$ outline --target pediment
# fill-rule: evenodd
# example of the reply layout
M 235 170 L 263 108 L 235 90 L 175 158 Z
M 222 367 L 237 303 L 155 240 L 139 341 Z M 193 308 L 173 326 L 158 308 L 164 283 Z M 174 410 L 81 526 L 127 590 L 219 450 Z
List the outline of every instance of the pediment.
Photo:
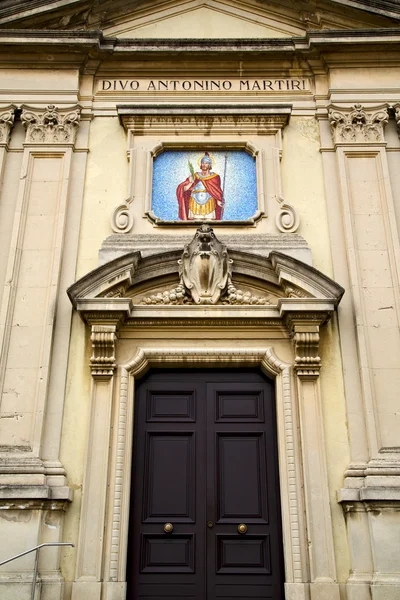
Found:
M 187 2 L 168 3 L 162 2 L 156 3 L 149 11 L 149 7 L 137 11 L 127 20 L 110 27 L 104 29 L 104 35 L 122 38 L 190 39 L 245 38 L 275 38 L 297 36 L 303 35 L 306 29 L 305 25 L 297 22 L 288 15 L 277 14 L 260 7 L 259 3 L 246 3 L 239 1 L 227 3 L 219 0 L 191 0 Z
M 371 3 L 341 0 L 308 1 L 274 0 L 189 0 L 185 1 L 175 0 L 105 0 L 98 1 L 88 0 L 38 0 L 33 4 L 26 0 L 18 0 L 12 4 L 0 1 L 0 27 L 63 30 L 102 30 L 105 36 L 124 38 L 192 39 L 241 38 L 274 38 L 303 36 L 307 30 L 314 29 L 332 30 L 389 27 L 400 18 L 400 8 L 397 2 L 392 1 L 380 2 L 379 10 Z
M 226 309 L 252 309 L 264 316 L 279 319 L 291 312 L 304 311 L 314 315 L 323 315 L 322 321 L 334 311 L 344 292 L 340 285 L 309 265 L 279 252 L 271 252 L 268 258 L 236 250 L 229 251 L 230 277 L 228 283 L 221 284 L 221 294 L 214 303 L 213 299 L 206 303 L 192 294 L 184 276 L 185 270 L 182 264 L 189 244 L 183 252 L 178 250 L 145 256 L 138 251 L 124 255 L 94 270 L 75 283 L 68 291 L 72 303 L 82 314 L 83 318 L 90 321 L 97 313 L 110 318 L 114 315 L 124 315 L 122 319 L 131 318 L 150 309 L 156 316 L 161 310 L 175 316 L 183 309 L 201 310 L 202 315 Z M 221 272 L 221 282 L 225 275 Z

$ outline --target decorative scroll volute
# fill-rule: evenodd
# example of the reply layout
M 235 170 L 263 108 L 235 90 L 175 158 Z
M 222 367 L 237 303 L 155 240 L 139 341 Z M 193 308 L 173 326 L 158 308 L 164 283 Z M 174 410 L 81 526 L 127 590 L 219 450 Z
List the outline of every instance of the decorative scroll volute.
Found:
M 117 338 L 116 333 L 117 325 L 92 325 L 91 330 L 92 355 L 90 359 L 90 365 L 93 378 L 108 379 L 113 375 L 116 366 L 115 357 L 115 343 Z
M 74 144 L 80 120 L 80 107 L 76 106 L 68 109 L 59 109 L 52 105 L 48 105 L 46 109 L 42 111 L 25 106 L 22 107 L 21 121 L 26 130 L 26 137 L 25 142 L 35 144 Z
M 12 127 L 14 123 L 15 113 L 16 106 L 11 105 L 6 107 L 0 108 L 0 144 L 7 144 L 9 140 Z
M 185 246 L 184 251 L 179 263 L 181 281 L 190 292 L 193 299 L 196 304 L 216 304 L 227 287 L 230 274 L 232 261 L 229 259 L 226 246 L 219 241 L 215 236 L 213 231 L 209 225 L 204 224 L 197 231 L 193 239 L 189 244 Z
M 388 123 L 389 117 L 387 107 L 382 107 L 372 110 L 367 110 L 360 104 L 356 104 L 351 109 L 339 108 L 332 106 L 329 110 L 329 118 L 333 139 L 335 143 L 343 143 L 380 142 L 384 141 L 384 127 Z
M 292 329 L 293 341 L 295 349 L 295 361 L 294 368 L 298 377 L 302 379 L 307 379 L 312 380 L 318 378 L 321 365 L 321 360 L 319 354 L 319 347 L 320 337 L 318 325 L 310 325 L 294 324 Z
M 130 202 L 126 201 L 124 203 L 117 206 L 114 210 L 111 217 L 111 227 L 114 233 L 127 233 L 132 230 L 133 224 L 133 218 L 130 206 Z

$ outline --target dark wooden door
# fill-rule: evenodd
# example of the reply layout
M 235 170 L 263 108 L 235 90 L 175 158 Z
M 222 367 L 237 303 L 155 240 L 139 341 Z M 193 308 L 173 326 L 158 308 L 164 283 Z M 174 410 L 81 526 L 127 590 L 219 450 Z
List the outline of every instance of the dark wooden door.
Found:
M 128 555 L 128 600 L 211 600 L 283 599 L 283 568 L 274 393 L 273 382 L 254 371 L 198 371 L 155 371 L 139 383 L 136 394 L 131 514 Z M 169 522 L 174 529 L 167 534 L 163 527 Z M 237 528 L 244 525 L 242 534 Z

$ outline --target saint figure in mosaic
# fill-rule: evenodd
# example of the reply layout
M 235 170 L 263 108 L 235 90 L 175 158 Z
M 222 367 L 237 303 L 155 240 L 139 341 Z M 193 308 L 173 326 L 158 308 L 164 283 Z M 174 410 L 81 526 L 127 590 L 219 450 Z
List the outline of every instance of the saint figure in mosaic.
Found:
M 207 150 L 200 160 L 200 171 L 195 172 L 192 165 L 189 160 L 188 165 L 191 173 L 186 180 L 179 184 L 176 191 L 179 209 L 178 212 L 179 219 L 184 220 L 221 220 L 223 217 L 224 199 L 220 176 L 212 171 L 213 161 Z

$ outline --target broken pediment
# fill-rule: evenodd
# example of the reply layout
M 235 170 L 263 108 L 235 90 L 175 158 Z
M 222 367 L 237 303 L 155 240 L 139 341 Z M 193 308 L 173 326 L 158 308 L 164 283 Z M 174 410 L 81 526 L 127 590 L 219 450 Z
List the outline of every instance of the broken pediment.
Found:
M 323 1 L 261 0 L 188 0 L 184 2 L 177 0 L 64 0 L 52 1 L 38 0 L 33 4 L 27 0 L 18 0 L 13 3 L 0 1 L 0 28 L 50 29 L 59 30 L 102 30 L 105 36 L 124 38 L 194 39 L 239 38 L 273 38 L 302 36 L 308 30 L 322 29 L 327 30 L 389 27 L 400 20 L 400 8 L 398 2 L 386 0 L 377 7 L 376 3 L 340 0 Z
M 143 257 L 139 251 L 122 256 L 96 269 L 74 284 L 67 292 L 75 307 L 82 312 L 94 310 L 124 312 L 127 318 L 135 313 L 135 307 L 145 306 L 192 305 L 211 309 L 215 306 L 256 306 L 281 310 L 283 305 L 293 308 L 299 304 L 335 307 L 343 294 L 343 288 L 312 267 L 279 252 L 271 252 L 269 258 L 236 250 L 232 252 L 218 240 L 210 226 L 204 224 L 197 231 L 192 241 L 180 251 L 175 250 Z

